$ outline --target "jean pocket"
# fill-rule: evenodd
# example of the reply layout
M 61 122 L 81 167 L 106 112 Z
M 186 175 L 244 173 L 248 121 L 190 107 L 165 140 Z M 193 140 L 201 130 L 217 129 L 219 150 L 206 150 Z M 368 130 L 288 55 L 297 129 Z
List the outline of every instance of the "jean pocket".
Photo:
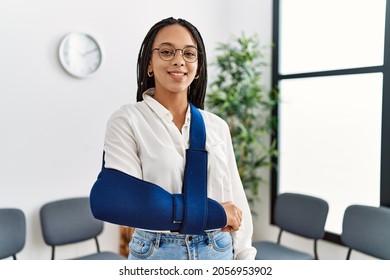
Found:
M 230 233 L 222 232 L 220 232 L 212 238 L 211 242 L 213 247 L 216 251 L 223 252 L 230 250 L 232 250 L 232 239 Z
M 154 242 L 151 240 L 142 238 L 135 236 L 134 235 L 129 245 L 130 250 L 130 254 L 131 254 L 137 258 L 141 259 L 145 259 L 149 257 L 153 252 L 154 248 Z

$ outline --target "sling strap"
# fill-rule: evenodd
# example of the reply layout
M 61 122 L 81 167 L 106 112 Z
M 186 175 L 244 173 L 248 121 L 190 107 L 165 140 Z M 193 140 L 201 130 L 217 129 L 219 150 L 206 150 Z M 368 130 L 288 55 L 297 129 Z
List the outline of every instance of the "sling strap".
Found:
M 190 103 L 191 109 L 190 143 L 189 147 L 186 151 L 186 164 L 184 174 L 184 183 L 183 187 L 184 199 L 184 218 L 180 232 L 184 234 L 200 234 L 204 232 L 206 224 L 207 207 L 206 203 L 207 199 L 207 151 L 205 150 L 206 136 L 206 132 L 204 122 L 201 113 L 195 106 Z
M 91 190 L 90 197 L 91 210 L 95 218 L 112 223 L 151 230 L 166 230 L 178 232 L 185 234 L 200 234 L 205 230 L 218 229 L 225 226 L 227 219 L 224 209 L 218 202 L 207 197 L 207 154 L 205 150 L 206 132 L 202 116 L 199 110 L 190 103 L 191 109 L 190 145 L 186 152 L 186 165 L 184 173 L 183 194 L 171 194 L 157 185 L 134 177 L 120 171 L 104 167 L 104 154 L 102 169 Z

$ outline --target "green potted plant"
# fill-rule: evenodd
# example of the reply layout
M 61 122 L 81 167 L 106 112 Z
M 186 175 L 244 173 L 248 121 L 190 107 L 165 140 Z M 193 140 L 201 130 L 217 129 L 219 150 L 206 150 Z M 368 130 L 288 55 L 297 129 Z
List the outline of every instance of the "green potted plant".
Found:
M 274 89 L 266 90 L 262 85 L 262 71 L 266 65 L 264 55 L 259 43 L 257 36 L 247 36 L 243 34 L 239 37 L 234 37 L 226 43 L 220 43 L 216 49 L 216 57 L 212 72 L 217 74 L 209 87 L 206 105 L 208 109 L 227 121 L 230 130 L 239 172 L 250 206 L 258 199 L 259 187 L 266 182 L 261 170 L 273 168 L 271 158 L 277 154 L 276 141 L 271 141 L 270 135 L 276 130 L 277 120 L 271 113 L 278 101 L 278 91 Z

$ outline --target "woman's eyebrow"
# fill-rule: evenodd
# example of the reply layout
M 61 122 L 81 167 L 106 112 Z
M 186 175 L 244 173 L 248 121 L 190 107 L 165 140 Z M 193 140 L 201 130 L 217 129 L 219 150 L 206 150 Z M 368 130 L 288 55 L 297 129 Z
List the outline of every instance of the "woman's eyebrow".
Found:
M 158 47 L 160 47 L 162 45 L 169 45 L 173 47 L 174 47 L 176 46 L 172 43 L 168 42 L 163 42 L 159 44 Z M 190 44 L 188 45 L 183 46 L 185 47 L 191 47 L 198 48 L 194 45 Z

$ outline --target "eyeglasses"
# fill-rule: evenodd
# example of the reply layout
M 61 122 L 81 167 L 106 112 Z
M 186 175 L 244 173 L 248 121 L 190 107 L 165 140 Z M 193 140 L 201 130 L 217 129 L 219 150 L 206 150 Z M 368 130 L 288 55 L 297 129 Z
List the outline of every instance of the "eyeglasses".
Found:
M 176 49 L 172 46 L 167 44 L 163 44 L 158 47 L 159 48 L 153 48 L 152 52 L 157 50 L 160 58 L 165 61 L 169 61 L 173 60 L 175 56 L 177 51 L 181 51 L 182 55 L 183 58 L 186 62 L 191 63 L 195 62 L 198 58 L 198 52 L 196 48 L 194 47 L 186 47 L 182 49 Z

